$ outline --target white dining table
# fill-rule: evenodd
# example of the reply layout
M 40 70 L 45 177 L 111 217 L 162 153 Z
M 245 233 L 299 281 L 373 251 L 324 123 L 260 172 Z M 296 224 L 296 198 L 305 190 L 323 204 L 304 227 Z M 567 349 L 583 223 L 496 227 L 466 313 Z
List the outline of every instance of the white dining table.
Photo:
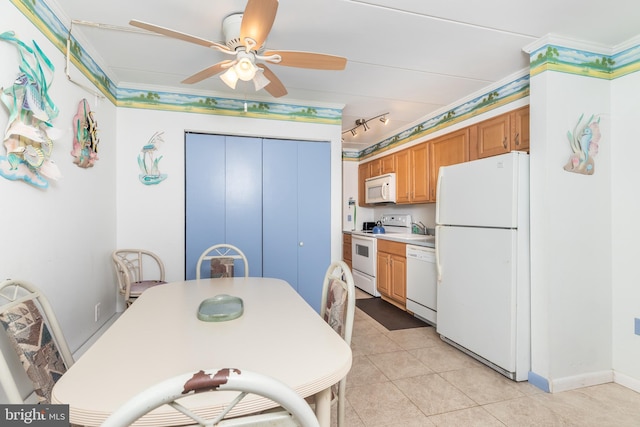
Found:
M 151 288 L 143 293 L 57 382 L 52 391 L 52 403 L 69 404 L 71 424 L 98 426 L 121 405 L 136 394 L 161 381 L 176 375 L 215 368 L 230 368 L 245 369 L 271 376 L 285 383 L 303 397 L 315 396 L 317 415 L 321 426 L 330 426 L 330 409 L 331 386 L 348 374 L 352 360 L 351 348 L 297 293 L 287 282 L 277 279 L 252 277 L 208 279 L 174 282 Z M 244 304 L 244 313 L 236 319 L 219 322 L 198 320 L 197 311 L 202 300 L 223 294 L 240 297 Z M 187 405 L 203 413 L 217 413 L 235 395 L 228 392 L 195 394 L 187 399 Z M 187 421 L 182 415 L 165 405 L 144 416 L 133 425 L 151 425 L 155 427 L 180 424 Z M 230 415 L 238 415 L 267 409 L 274 404 L 267 399 L 251 395 L 241 402 Z

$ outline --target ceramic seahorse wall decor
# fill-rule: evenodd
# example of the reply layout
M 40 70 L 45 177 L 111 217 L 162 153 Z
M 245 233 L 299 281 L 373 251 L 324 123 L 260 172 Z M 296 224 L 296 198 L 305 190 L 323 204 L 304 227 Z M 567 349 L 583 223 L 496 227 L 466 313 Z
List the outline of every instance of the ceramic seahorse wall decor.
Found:
M 568 130 L 567 135 L 573 153 L 571 154 L 568 162 L 564 167 L 565 171 L 589 175 L 595 174 L 595 157 L 598 153 L 601 138 L 600 125 L 600 118 L 593 115 L 583 124 L 584 113 L 579 119 L 572 132 Z

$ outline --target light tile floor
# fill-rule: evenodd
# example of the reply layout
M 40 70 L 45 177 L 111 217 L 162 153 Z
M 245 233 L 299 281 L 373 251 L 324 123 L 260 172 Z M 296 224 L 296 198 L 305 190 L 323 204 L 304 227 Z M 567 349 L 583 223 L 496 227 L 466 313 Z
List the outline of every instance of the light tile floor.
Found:
M 554 394 L 545 393 L 526 382 L 515 383 L 440 340 L 433 327 L 390 331 L 357 308 L 352 345 L 353 364 L 347 379 L 347 402 L 346 417 L 348 426 L 434 426 L 457 427 L 512 426 L 516 427 L 533 426 L 625 427 L 640 426 L 640 394 L 619 385 L 611 383 Z M 334 408 L 332 426 L 336 425 Z

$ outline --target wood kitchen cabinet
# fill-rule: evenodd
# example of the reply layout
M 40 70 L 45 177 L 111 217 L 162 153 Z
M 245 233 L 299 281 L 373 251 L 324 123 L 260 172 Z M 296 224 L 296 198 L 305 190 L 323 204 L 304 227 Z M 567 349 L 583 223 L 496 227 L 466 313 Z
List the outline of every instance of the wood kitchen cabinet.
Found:
M 381 158 L 381 174 L 386 174 L 395 172 L 395 155 L 388 155 L 386 156 Z
M 384 300 L 389 302 L 406 311 L 406 244 L 382 239 L 378 239 L 378 244 L 376 257 L 377 263 L 377 288 Z
M 366 206 L 365 197 L 365 180 L 371 177 L 370 172 L 370 167 L 369 163 L 359 164 L 358 171 L 358 206 Z
M 372 177 L 394 172 L 396 171 L 395 162 L 395 155 L 392 154 L 359 165 L 358 172 L 358 183 L 359 189 L 358 206 L 366 206 L 365 197 L 365 180 Z
M 529 106 L 521 108 L 484 121 L 473 126 L 474 137 L 470 152 L 470 159 L 475 159 L 484 158 L 507 153 L 514 150 L 523 151 L 529 151 Z
M 350 233 L 343 233 L 343 261 L 348 265 L 351 270 L 352 268 L 352 237 Z
M 430 153 L 429 157 L 430 163 L 430 182 L 429 186 L 430 190 L 429 200 L 435 202 L 436 198 L 437 180 L 440 166 L 446 166 L 469 161 L 469 142 L 470 132 L 469 128 L 465 128 L 435 139 L 430 142 Z
M 378 176 L 382 174 L 382 163 L 381 159 L 378 159 L 368 162 L 369 168 L 369 175 L 370 177 L 374 177 Z
M 422 143 L 401 151 L 395 154 L 396 188 L 397 203 L 425 203 L 429 201 L 429 188 L 428 165 L 429 148 L 427 143 Z
M 530 112 L 529 105 L 516 110 L 510 113 L 511 137 L 512 142 L 511 147 L 512 150 L 523 151 L 529 152 L 530 142 Z

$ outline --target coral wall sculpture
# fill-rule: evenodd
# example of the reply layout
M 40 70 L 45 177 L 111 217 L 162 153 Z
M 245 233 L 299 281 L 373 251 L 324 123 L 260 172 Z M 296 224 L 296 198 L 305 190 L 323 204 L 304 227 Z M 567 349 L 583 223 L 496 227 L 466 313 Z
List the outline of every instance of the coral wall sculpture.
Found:
M 74 158 L 74 163 L 83 168 L 93 167 L 96 160 L 98 160 L 97 151 L 99 142 L 97 124 L 94 114 L 90 109 L 89 103 L 86 99 L 82 99 L 79 103 L 77 113 L 73 119 L 73 127 L 74 133 L 73 146 L 71 154 Z
M 598 154 L 599 144 L 601 137 L 600 126 L 599 128 L 600 118 L 593 115 L 583 124 L 582 120 L 585 114 L 582 114 L 572 132 L 568 130 L 567 135 L 573 152 L 564 168 L 566 171 L 589 175 L 595 174 L 595 166 L 594 157 Z
M 144 145 L 138 157 L 138 162 L 141 174 L 138 176 L 141 182 L 146 185 L 152 185 L 160 183 L 167 178 L 167 175 L 160 173 L 158 165 L 163 156 L 161 156 L 156 158 L 157 144 L 164 142 L 162 136 L 164 132 L 156 132 L 151 138 L 148 143 Z
M 0 34 L 0 40 L 15 44 L 19 51 L 21 62 L 18 76 L 10 87 L 0 89 L 0 99 L 9 112 L 9 118 L 3 141 L 7 156 L 0 156 L 0 175 L 10 180 L 22 180 L 37 187 L 47 189 L 49 184 L 48 179 L 57 180 L 60 176 L 60 171 L 51 157 L 53 149 L 53 142 L 61 133 L 53 127 L 52 122 L 58 115 L 58 109 L 48 95 L 49 86 L 53 79 L 54 66 L 34 41 L 32 47 L 19 40 L 11 30 Z

